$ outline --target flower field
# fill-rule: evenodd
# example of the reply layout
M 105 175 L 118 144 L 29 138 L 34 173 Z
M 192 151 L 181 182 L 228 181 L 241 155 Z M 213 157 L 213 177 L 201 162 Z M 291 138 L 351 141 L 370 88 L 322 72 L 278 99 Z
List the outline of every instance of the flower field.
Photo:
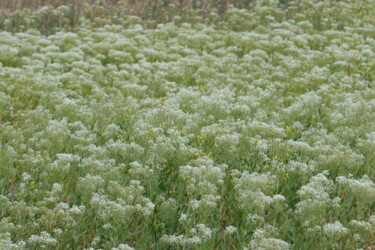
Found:
M 151 29 L 137 16 L 116 17 L 116 25 L 106 16 L 91 22 L 82 17 L 74 30 L 62 29 L 47 35 L 25 26 L 21 32 L 0 31 L 0 249 L 252 249 L 267 250 L 280 249 L 375 249 L 375 0 L 369 0 L 300 0 L 288 1 L 256 0 L 250 9 L 231 8 L 221 17 L 213 10 L 205 19 L 191 11 L 185 16 L 175 16 L 172 22 L 164 22 Z M 56 13 L 65 11 L 64 6 L 56 9 Z

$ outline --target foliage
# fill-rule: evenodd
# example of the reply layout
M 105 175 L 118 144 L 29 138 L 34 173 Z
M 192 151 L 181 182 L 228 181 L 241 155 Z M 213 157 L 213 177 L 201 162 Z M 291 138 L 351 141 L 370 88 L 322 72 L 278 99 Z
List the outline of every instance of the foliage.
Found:
M 81 18 L 73 33 L 62 29 L 46 36 L 37 30 L 32 20 L 18 33 L 0 31 L 0 249 L 333 249 L 356 249 L 370 247 L 375 241 L 375 160 L 374 156 L 375 84 L 375 1 L 288 1 L 288 6 L 269 0 L 258 0 L 250 10 L 231 8 L 220 19 L 213 11 L 202 24 L 198 16 L 174 17 L 173 22 L 159 23 L 152 30 L 136 16 L 103 16 L 91 23 L 92 17 Z M 54 10 L 60 27 L 70 27 L 70 21 L 62 19 L 59 13 L 70 9 L 61 7 Z

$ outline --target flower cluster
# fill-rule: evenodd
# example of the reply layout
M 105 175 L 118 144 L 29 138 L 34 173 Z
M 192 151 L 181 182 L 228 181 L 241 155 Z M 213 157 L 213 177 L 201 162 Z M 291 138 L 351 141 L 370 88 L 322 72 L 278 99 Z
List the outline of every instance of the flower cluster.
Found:
M 100 25 L 91 24 L 83 19 L 73 32 L 59 31 L 45 37 L 31 28 L 19 33 L 0 31 L 0 249 L 78 248 L 87 249 L 153 249 L 176 248 L 201 249 L 231 248 L 268 249 L 337 249 L 366 248 L 374 243 L 375 219 L 373 212 L 375 197 L 375 134 L 374 130 L 375 110 L 375 21 L 373 17 L 374 1 L 325 1 L 315 0 L 287 1 L 255 0 L 251 10 L 230 8 L 223 18 L 210 14 L 207 18 L 218 20 L 209 24 L 202 22 L 180 22 L 188 17 L 176 17 L 173 22 L 158 25 L 152 30 L 137 17 L 120 17 L 117 24 L 111 24 L 111 18 L 96 20 Z

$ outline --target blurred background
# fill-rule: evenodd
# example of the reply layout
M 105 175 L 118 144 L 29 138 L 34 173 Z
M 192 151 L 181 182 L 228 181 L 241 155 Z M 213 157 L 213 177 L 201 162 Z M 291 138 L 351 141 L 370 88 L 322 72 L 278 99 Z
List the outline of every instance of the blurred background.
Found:
M 128 15 L 137 16 L 148 29 L 154 27 L 159 23 L 168 22 L 172 21 L 175 16 L 180 16 L 183 20 L 194 23 L 193 19 L 198 18 L 197 21 L 201 18 L 206 20 L 212 13 L 211 18 L 216 17 L 222 17 L 230 6 L 240 9 L 244 8 L 247 9 L 252 8 L 256 0 L 0 0 L 0 30 L 4 30 L 12 32 L 22 32 L 28 29 L 37 29 L 43 34 L 47 35 L 60 30 L 72 30 L 78 25 L 81 17 L 99 25 L 109 20 L 111 24 L 121 24 L 121 17 Z M 289 0 L 278 0 L 278 4 L 285 7 Z

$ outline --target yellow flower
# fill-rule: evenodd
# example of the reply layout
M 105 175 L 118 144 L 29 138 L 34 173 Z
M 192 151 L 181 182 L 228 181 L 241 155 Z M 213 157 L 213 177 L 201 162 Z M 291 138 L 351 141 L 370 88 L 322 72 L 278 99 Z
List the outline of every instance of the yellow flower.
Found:
M 207 86 L 200 86 L 199 89 L 200 92 L 203 92 L 207 90 Z
M 163 104 L 165 103 L 166 99 L 166 97 L 160 97 L 160 103 Z
M 200 144 L 201 144 L 206 136 L 206 134 L 200 134 L 198 135 L 197 136 L 197 143 Z
M 198 140 L 201 140 L 206 137 L 206 134 L 199 134 L 197 137 Z
M 286 157 L 290 157 L 292 153 L 292 150 L 288 149 L 286 155 Z
M 291 127 L 290 126 L 286 126 L 285 131 L 287 134 L 291 133 Z
M 259 144 L 259 140 L 258 139 L 254 139 L 253 141 L 254 145 L 258 145 Z

